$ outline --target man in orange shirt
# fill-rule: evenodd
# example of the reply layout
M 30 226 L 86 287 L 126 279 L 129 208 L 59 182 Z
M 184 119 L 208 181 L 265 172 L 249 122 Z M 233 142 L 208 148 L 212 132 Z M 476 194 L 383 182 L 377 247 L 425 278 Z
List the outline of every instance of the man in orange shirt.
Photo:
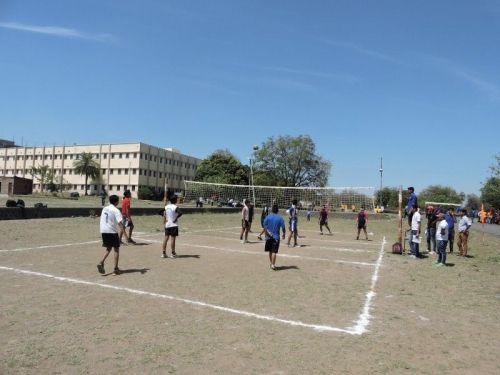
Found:
M 128 243 L 136 243 L 132 238 L 132 233 L 134 226 L 131 218 L 130 209 L 130 205 L 131 193 L 128 189 L 124 193 L 124 197 L 122 201 L 121 212 L 123 218 L 122 222 L 123 226 L 123 230 L 120 233 L 120 242 L 122 242 L 122 238 L 125 233 L 127 227 L 129 228 L 129 232 L 127 238 Z

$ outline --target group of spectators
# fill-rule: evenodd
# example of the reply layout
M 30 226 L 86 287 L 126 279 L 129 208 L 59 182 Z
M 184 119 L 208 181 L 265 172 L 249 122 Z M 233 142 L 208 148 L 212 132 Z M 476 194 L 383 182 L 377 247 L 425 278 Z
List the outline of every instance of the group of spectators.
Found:
M 446 208 L 439 206 L 435 207 L 430 204 L 426 209 L 426 215 L 427 223 L 425 231 L 425 235 L 427 244 L 427 252 L 430 254 L 437 254 L 436 266 L 442 266 L 446 264 L 447 249 L 449 245 L 449 254 L 453 253 L 454 249 L 456 223 L 458 222 L 458 237 L 457 244 L 459 251 L 458 256 L 467 257 L 468 246 L 469 230 L 472 224 L 472 219 L 468 217 L 467 210 L 463 208 L 456 212 L 453 207 Z M 420 246 L 422 230 L 422 218 L 418 204 L 418 200 L 413 187 L 408 187 L 409 195 L 405 212 L 408 218 L 408 223 L 410 227 L 410 232 L 408 238 L 410 245 L 410 257 L 415 258 L 421 257 L 420 250 Z

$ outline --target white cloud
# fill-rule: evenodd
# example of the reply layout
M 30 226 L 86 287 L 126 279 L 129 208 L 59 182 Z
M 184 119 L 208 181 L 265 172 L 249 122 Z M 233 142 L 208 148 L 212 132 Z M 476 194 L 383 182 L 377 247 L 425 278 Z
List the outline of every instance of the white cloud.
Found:
M 394 63 L 400 63 L 400 61 L 392 56 L 381 52 L 361 47 L 352 43 L 346 42 L 337 41 L 325 40 L 325 43 L 332 46 L 339 47 L 353 51 L 367 56 L 376 59 Z
M 55 26 L 40 26 L 30 25 L 14 22 L 0 22 L 0 27 L 3 28 L 12 30 L 28 32 L 53 36 L 65 38 L 89 40 L 99 42 L 114 42 L 117 40 L 113 35 L 105 33 L 97 34 L 87 33 L 74 29 Z

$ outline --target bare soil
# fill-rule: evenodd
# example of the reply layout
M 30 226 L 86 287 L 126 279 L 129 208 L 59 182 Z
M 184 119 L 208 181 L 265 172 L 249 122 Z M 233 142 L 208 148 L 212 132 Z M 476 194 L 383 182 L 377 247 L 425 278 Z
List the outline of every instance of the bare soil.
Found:
M 369 221 L 370 241 L 355 240 L 355 222 L 334 218 L 330 220 L 334 235 L 320 235 L 316 218 L 300 221 L 300 248 L 288 248 L 282 242 L 278 256 L 279 271 L 270 271 L 263 243 L 256 238 L 260 227 L 257 219 L 247 245 L 239 242 L 239 216 L 232 214 L 190 214 L 182 217 L 176 259 L 160 259 L 163 231 L 160 217 L 135 217 L 137 245 L 123 246 L 119 265 L 126 272 L 119 276 L 100 276 L 95 266 L 103 255 L 98 228 L 98 218 L 73 218 L 0 222 L 0 307 L 0 374 L 158 373 L 195 374 L 331 374 L 336 373 L 359 374 L 499 374 L 500 364 L 497 353 L 500 346 L 500 237 L 473 231 L 470 240 L 470 259 L 449 255 L 449 267 L 435 268 L 433 256 L 418 260 L 389 253 L 396 236 L 396 220 Z M 384 250 L 367 332 L 362 335 L 321 331 L 281 322 L 276 319 L 342 328 L 351 327 L 362 311 L 382 245 Z M 268 320 L 220 309 L 215 306 L 274 318 Z M 112 253 L 106 264 L 106 271 L 112 271 Z M 19 273 L 20 269 L 40 274 Z

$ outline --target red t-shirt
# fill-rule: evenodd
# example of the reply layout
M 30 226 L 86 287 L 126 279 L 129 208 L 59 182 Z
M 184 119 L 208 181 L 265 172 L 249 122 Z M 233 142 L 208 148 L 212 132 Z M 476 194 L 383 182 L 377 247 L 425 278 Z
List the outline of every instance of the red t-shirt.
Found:
M 130 205 L 130 199 L 126 197 L 122 199 L 122 203 L 121 210 L 122 215 L 129 217 Z

